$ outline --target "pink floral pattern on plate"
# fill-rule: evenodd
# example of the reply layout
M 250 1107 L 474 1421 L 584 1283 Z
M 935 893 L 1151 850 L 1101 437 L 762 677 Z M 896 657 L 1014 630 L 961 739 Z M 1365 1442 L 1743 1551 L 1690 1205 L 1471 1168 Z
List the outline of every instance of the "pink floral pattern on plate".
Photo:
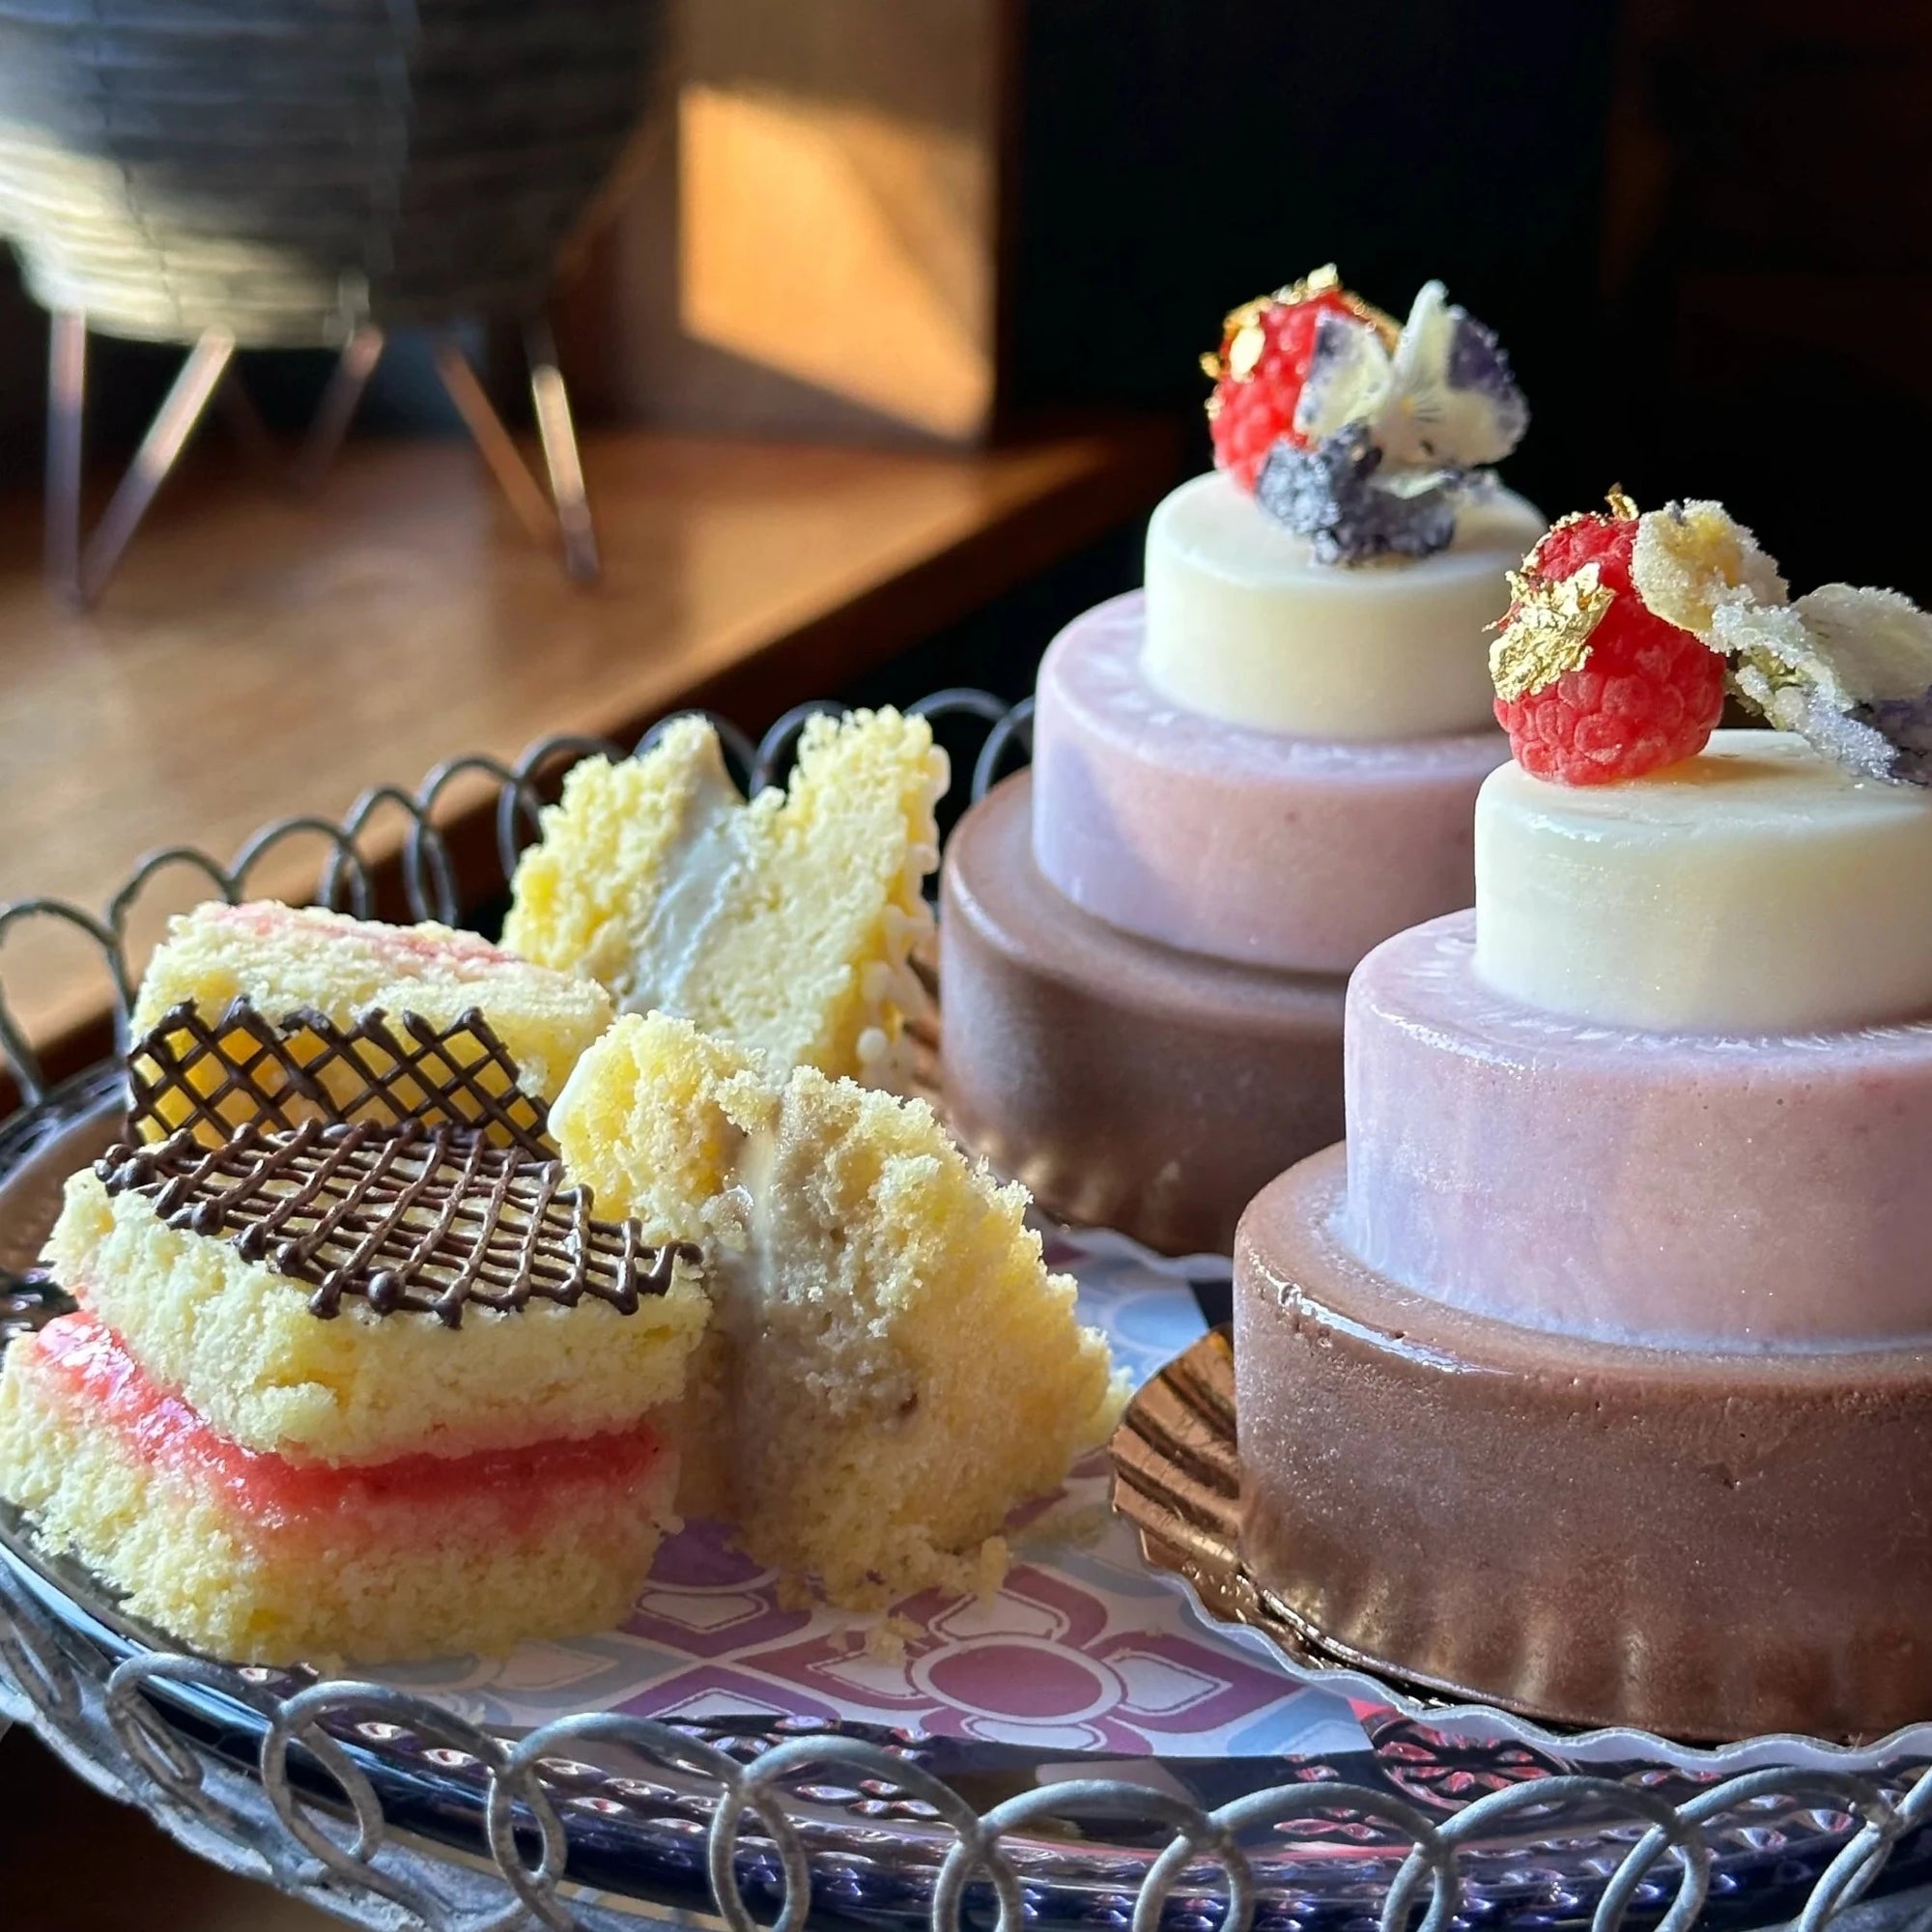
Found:
M 1213 1626 L 1141 1564 L 1133 1532 L 1108 1510 L 1105 1456 L 1094 1456 L 1075 1471 L 1061 1496 L 1022 1514 L 1015 1530 L 1017 1559 L 1001 1591 L 988 1602 L 925 1594 L 895 1605 L 883 1639 L 878 1617 L 785 1605 L 777 1577 L 745 1557 L 718 1523 L 695 1522 L 662 1548 L 650 1585 L 622 1631 L 566 1644 L 529 1644 L 502 1663 L 470 1662 L 379 1673 L 437 1694 L 473 1718 L 508 1727 L 539 1723 L 565 1711 L 599 1708 L 696 1720 L 769 1714 L 836 1719 L 1051 1749 L 1169 1755 L 1268 1754 L 1368 1747 L 1356 1715 L 1340 1698 L 1301 1688 Z M 1106 1332 L 1117 1360 L 1136 1383 L 1187 1346 L 1204 1327 L 1182 1265 L 1156 1260 L 1117 1236 L 1054 1235 L 1051 1260 L 1080 1280 L 1082 1317 Z

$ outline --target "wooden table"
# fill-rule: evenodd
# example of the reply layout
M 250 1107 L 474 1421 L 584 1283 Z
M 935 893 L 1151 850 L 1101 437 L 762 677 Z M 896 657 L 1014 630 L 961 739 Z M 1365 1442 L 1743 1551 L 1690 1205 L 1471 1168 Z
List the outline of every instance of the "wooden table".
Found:
M 801 697 L 825 693 L 1144 510 L 1173 474 L 1178 442 L 1167 425 L 1137 422 L 964 454 L 752 444 L 623 432 L 588 439 L 584 455 L 607 564 L 602 582 L 581 590 L 513 524 L 472 451 L 460 442 L 417 440 L 352 446 L 317 499 L 298 501 L 244 469 L 217 440 L 140 536 L 98 611 L 70 616 L 49 604 L 38 579 L 34 503 L 16 498 L 0 526 L 0 900 L 52 894 L 98 912 L 148 848 L 190 842 L 224 860 L 266 819 L 302 811 L 337 818 L 371 784 L 415 781 L 440 759 L 469 750 L 510 756 L 548 731 L 624 734 L 681 703 L 708 702 L 756 728 Z M 99 1025 L 107 990 L 81 948 L 22 937 L 0 961 L 14 1009 L 37 1044 L 76 1043 Z M 252 881 L 265 895 L 312 890 L 320 847 L 270 861 Z M 178 874 L 142 904 L 137 940 L 199 893 Z M 373 839 L 379 853 L 401 842 L 400 818 Z

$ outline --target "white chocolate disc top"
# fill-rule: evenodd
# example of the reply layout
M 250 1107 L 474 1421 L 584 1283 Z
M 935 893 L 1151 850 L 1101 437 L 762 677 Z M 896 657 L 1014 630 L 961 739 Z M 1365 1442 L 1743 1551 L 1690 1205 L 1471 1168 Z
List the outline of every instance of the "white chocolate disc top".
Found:
M 1162 696 L 1190 710 L 1260 730 L 1350 740 L 1403 739 L 1471 732 L 1494 723 L 1486 627 L 1501 616 L 1510 599 L 1505 578 L 1545 530 L 1542 518 L 1525 500 L 1504 490 L 1462 507 L 1452 546 L 1427 558 L 1390 557 L 1353 566 L 1317 562 L 1307 540 L 1282 526 L 1226 475 L 1215 471 L 1184 483 L 1158 505 L 1149 526 L 1146 562 L 1148 611 L 1146 675 Z
M 1511 762 L 1484 782 L 1476 809 L 1476 976 L 1493 989 L 1533 1008 L 1610 1025 L 1743 1034 L 1841 1029 L 1932 1014 L 1932 790 L 1856 778 L 1786 732 L 1718 731 L 1698 757 L 1629 782 L 1576 788 L 1535 779 Z

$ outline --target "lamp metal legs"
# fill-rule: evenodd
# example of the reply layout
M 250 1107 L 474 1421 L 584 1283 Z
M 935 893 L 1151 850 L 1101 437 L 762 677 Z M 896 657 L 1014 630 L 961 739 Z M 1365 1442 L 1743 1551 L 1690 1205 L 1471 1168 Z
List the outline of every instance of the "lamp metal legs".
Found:
M 87 336 L 85 314 L 66 309 L 51 316 L 45 486 L 44 570 L 54 594 L 84 609 L 96 602 L 213 399 L 233 375 L 236 341 L 226 329 L 209 329 L 195 342 L 94 531 L 82 533 L 82 499 Z M 596 536 L 566 387 L 548 323 L 536 318 L 525 329 L 535 414 L 549 489 L 537 480 L 453 335 L 438 339 L 434 361 L 440 381 L 519 521 L 539 544 L 560 544 L 567 574 L 582 583 L 594 580 L 601 569 Z M 345 345 L 289 473 L 291 485 L 305 492 L 318 487 L 344 439 L 386 343 L 383 329 L 366 324 Z M 269 448 L 266 429 L 238 383 L 227 383 L 224 411 L 255 454 Z

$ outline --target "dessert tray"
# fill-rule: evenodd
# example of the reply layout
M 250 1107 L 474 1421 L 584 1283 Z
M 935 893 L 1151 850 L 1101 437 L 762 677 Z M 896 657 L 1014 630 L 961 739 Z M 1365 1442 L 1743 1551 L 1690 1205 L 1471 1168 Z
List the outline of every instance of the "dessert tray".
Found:
M 1122 1435 L 1124 1515 L 1109 1510 L 1110 1471 L 1096 1459 L 1016 1532 L 1015 1569 L 989 1603 L 913 1599 L 884 1623 L 798 1605 L 703 1522 L 668 1542 L 629 1625 L 603 1637 L 339 1680 L 222 1664 L 128 1617 L 86 1572 L 38 1551 L 18 1519 L 0 1505 L 0 1724 L 21 1722 L 97 1788 L 147 1809 L 185 1845 L 367 1927 L 615 1927 L 669 1913 L 723 1926 L 1084 1926 L 1206 1932 L 1381 1926 L 1747 1925 L 1894 1913 L 1858 1900 L 1932 1882 L 1932 1725 L 1860 1751 L 1790 1738 L 1702 1750 L 1630 1732 L 1572 1734 L 1386 1680 L 1275 1623 L 1242 1593 L 1226 1539 L 1231 1406 L 1213 1322 L 1225 1317 L 1227 1263 L 1163 1260 L 1114 1234 L 1047 1228 L 1048 1247 L 1144 1394 Z M 156 875 L 185 867 L 232 902 L 266 854 L 294 839 L 324 844 L 316 900 L 366 917 L 390 891 L 418 918 L 464 923 L 448 809 L 490 786 L 503 880 L 569 762 L 611 746 L 559 737 L 510 764 L 474 756 L 440 765 L 416 790 L 375 789 L 338 824 L 307 818 L 269 826 L 227 867 L 182 848 L 151 855 L 102 915 L 45 899 L 0 908 L 0 946 L 28 926 L 75 928 L 99 949 L 124 1029 L 138 971 L 128 930 Z M 32 1267 L 66 1177 L 107 1144 L 127 1102 L 119 1058 L 50 1087 L 8 1005 L 0 971 L 0 1043 L 26 1101 L 0 1128 L 0 1346 L 62 1310 L 61 1293 Z M 952 690 L 917 705 L 972 772 L 975 797 L 1026 747 L 1030 707 Z M 714 719 L 744 781 L 762 785 L 786 764 L 810 705 L 754 743 Z M 393 876 L 366 855 L 371 821 L 401 810 L 409 828 Z

